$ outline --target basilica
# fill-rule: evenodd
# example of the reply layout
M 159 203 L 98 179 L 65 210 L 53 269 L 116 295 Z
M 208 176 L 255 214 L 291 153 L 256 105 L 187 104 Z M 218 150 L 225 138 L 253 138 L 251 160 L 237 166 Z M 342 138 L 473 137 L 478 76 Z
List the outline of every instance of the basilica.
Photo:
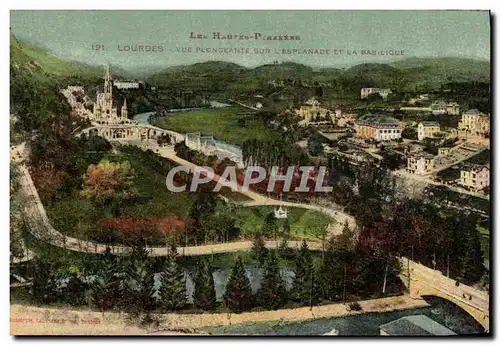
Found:
M 92 117 L 92 121 L 101 124 L 128 124 L 133 123 L 128 117 L 127 103 L 125 99 L 120 112 L 118 112 L 118 108 L 113 104 L 112 91 L 113 93 L 113 84 L 111 76 L 108 65 L 105 69 L 104 84 L 104 89 L 102 93 L 98 92 L 97 95 L 97 99 L 93 106 Z

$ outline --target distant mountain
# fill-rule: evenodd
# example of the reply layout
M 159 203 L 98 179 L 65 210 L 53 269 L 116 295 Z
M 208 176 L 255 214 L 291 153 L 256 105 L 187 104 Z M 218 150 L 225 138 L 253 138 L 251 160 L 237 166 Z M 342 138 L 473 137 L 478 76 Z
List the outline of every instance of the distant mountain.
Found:
M 273 80 L 300 79 L 306 81 L 314 81 L 354 88 L 353 92 L 359 92 L 360 87 L 384 87 L 393 88 L 399 91 L 411 91 L 439 89 L 442 84 L 468 82 L 490 82 L 490 66 L 488 62 L 469 59 L 451 58 L 410 58 L 388 64 L 380 63 L 365 63 L 353 66 L 347 69 L 327 68 L 314 69 L 301 64 L 288 62 L 284 63 L 263 65 L 255 68 L 246 68 L 229 62 L 214 61 L 184 66 L 171 67 L 153 75 L 149 79 L 152 83 L 166 87 L 176 86 L 181 88 L 217 90 L 254 90 Z
M 10 49 L 11 61 L 11 69 L 24 69 L 33 73 L 43 73 L 55 76 L 69 76 L 73 75 L 88 76 L 97 76 L 102 73 L 102 70 L 94 66 L 90 66 L 79 62 L 65 61 L 55 56 L 49 54 L 40 48 L 32 46 L 22 43 L 11 36 Z
M 429 82 L 449 83 L 450 82 L 490 82 L 490 62 L 482 60 L 477 60 L 461 58 L 409 58 L 391 63 L 391 66 L 395 67 L 409 75 L 414 79 Z

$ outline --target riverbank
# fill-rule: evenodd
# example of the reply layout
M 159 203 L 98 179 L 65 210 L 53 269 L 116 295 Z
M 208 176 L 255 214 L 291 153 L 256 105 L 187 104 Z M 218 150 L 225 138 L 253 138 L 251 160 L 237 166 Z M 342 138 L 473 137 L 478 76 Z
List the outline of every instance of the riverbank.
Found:
M 398 296 L 362 301 L 358 302 L 361 307 L 361 311 L 349 311 L 347 306 L 341 303 L 320 306 L 275 310 L 271 311 L 249 312 L 238 314 L 214 314 L 210 313 L 200 314 L 154 314 L 158 322 L 155 327 L 141 328 L 134 324 L 124 313 L 112 312 L 106 312 L 102 313 L 94 311 L 60 308 L 47 308 L 15 304 L 10 306 L 10 335 L 143 335 L 168 331 L 177 334 L 202 334 L 206 332 L 198 330 L 204 327 L 219 326 L 229 326 L 237 324 L 275 321 L 284 322 L 292 322 L 375 313 L 379 313 L 428 307 L 429 305 L 422 299 L 415 299 L 407 295 Z

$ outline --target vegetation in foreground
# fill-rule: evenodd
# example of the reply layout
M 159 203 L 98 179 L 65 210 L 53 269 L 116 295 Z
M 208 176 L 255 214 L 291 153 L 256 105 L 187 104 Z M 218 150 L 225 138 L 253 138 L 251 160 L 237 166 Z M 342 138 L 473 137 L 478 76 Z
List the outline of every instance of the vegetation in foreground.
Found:
M 33 284 L 30 290 L 31 302 L 44 305 L 49 304 L 79 306 L 86 306 L 100 310 L 121 310 L 140 315 L 156 312 L 195 312 L 203 310 L 222 312 L 240 312 L 259 309 L 276 309 L 379 297 L 402 292 L 402 284 L 398 277 L 399 266 L 396 261 L 387 262 L 386 258 L 371 250 L 354 244 L 353 232 L 346 226 L 342 235 L 332 238 L 322 256 L 314 258 L 305 241 L 299 250 L 288 248 L 285 243 L 276 250 L 268 250 L 256 244 L 252 253 L 258 257 L 262 278 L 259 290 L 253 292 L 242 256 L 237 253 L 232 257 L 228 283 L 221 298 L 217 299 L 213 280 L 215 268 L 209 258 L 196 258 L 195 270 L 189 274 L 193 277 L 194 289 L 192 296 L 187 296 L 186 281 L 187 277 L 186 264 L 178 255 L 175 247 L 171 247 L 169 255 L 165 258 L 150 258 L 143 245 L 137 245 L 133 253 L 124 256 L 102 255 L 62 256 L 52 251 L 39 248 L 36 259 L 30 266 Z M 286 285 L 281 262 L 288 262 L 287 267 L 293 272 L 291 286 Z

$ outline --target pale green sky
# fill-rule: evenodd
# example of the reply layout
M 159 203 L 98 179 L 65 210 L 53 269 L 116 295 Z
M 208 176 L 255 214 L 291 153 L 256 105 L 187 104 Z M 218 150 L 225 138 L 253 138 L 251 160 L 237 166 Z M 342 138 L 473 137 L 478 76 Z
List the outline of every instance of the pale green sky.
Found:
M 42 44 L 56 55 L 93 64 L 109 63 L 127 68 L 136 68 L 147 65 L 169 66 L 211 60 L 225 60 L 248 66 L 254 66 L 274 61 L 294 61 L 313 66 L 346 66 L 368 61 L 376 62 L 391 61 L 395 58 L 346 55 L 347 50 L 405 50 L 405 57 L 464 57 L 490 60 L 490 30 L 489 13 L 485 11 L 11 11 L 11 32 L 18 37 Z M 220 33 L 278 35 L 300 35 L 300 41 L 219 41 L 211 39 L 213 31 Z M 182 53 L 175 50 L 182 47 L 203 48 L 234 47 L 269 48 L 273 53 L 261 55 Z M 290 55 L 276 54 L 275 50 L 282 48 L 316 48 L 343 49 L 342 55 Z M 165 47 L 165 52 L 124 52 L 118 50 L 118 46 L 138 44 Z M 209 39 L 203 40 L 188 39 L 191 31 L 209 35 Z M 93 51 L 91 46 L 96 43 L 104 44 L 106 51 Z

